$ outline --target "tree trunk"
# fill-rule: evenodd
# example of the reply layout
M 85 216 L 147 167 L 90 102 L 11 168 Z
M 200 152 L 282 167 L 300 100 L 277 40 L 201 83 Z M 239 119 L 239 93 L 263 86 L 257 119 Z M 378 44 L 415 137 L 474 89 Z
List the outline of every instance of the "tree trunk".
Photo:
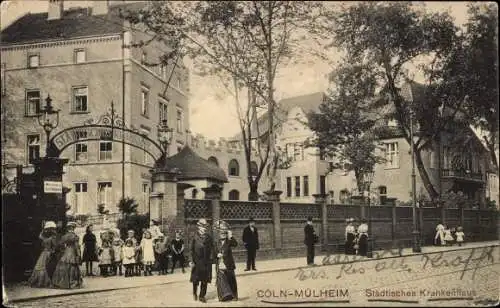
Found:
M 415 163 L 420 175 L 422 182 L 428 193 L 432 201 L 435 201 L 438 197 L 439 199 L 439 194 L 437 190 L 435 188 L 430 179 L 427 171 L 425 168 L 422 158 L 421 154 L 421 150 L 415 150 L 414 154 L 415 156 Z M 441 174 L 438 174 L 439 179 L 437 180 L 440 181 Z

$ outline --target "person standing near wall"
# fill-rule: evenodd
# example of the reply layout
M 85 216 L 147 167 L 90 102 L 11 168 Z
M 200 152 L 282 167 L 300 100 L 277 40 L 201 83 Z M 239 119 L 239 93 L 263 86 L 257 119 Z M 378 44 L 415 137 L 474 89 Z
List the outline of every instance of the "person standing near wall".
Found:
M 256 256 L 256 252 L 259 248 L 259 244 L 258 231 L 255 226 L 255 222 L 252 216 L 249 220 L 249 225 L 244 228 L 242 240 L 247 251 L 247 260 L 246 267 L 245 271 L 249 271 L 251 267 L 251 269 L 256 271 L 255 260 Z
M 355 254 L 354 243 L 355 245 L 356 230 L 353 224 L 354 220 L 353 218 L 348 218 L 347 220 L 346 218 L 347 225 L 345 229 L 345 254 L 348 255 L 353 255 Z
M 206 219 L 200 219 L 197 223 L 197 227 L 198 229 L 191 243 L 191 256 L 192 260 L 191 264 L 192 268 L 190 280 L 193 285 L 193 296 L 194 300 L 200 300 L 201 302 L 206 303 L 207 284 L 212 282 L 212 265 L 215 259 L 214 250 L 214 244 L 212 239 L 208 232 L 208 228 L 209 226 Z M 199 296 L 198 297 L 197 288 L 201 283 Z
M 318 237 L 315 233 L 314 228 L 312 224 L 312 217 L 308 217 L 307 220 L 306 225 L 304 228 L 304 233 L 305 237 L 304 242 L 307 248 L 307 265 L 311 266 L 315 266 L 314 261 L 315 249 L 314 244 L 318 242 Z
M 369 230 L 368 229 L 367 220 L 363 218 L 361 221 L 361 223 L 358 227 L 357 231 L 358 235 L 358 244 L 359 246 L 358 251 L 358 255 L 365 256 L 367 256 L 368 246 L 368 234 Z

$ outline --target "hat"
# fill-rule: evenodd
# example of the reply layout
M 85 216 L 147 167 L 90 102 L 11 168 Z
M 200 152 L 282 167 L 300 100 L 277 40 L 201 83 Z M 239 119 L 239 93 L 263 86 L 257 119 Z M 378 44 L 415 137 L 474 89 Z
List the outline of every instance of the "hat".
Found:
M 127 233 L 135 233 L 135 231 L 133 230 L 128 230 Z
M 197 226 L 200 227 L 207 228 L 208 226 L 208 221 L 207 223 L 206 219 L 202 218 L 203 219 L 199 219 L 197 223 Z
M 250 217 L 248 221 L 249 222 L 255 222 L 254 218 L 252 217 Z
M 161 232 L 159 232 L 157 236 L 158 238 L 165 237 L 163 233 Z
M 54 221 L 48 221 L 46 222 L 45 223 L 43 229 L 54 228 L 56 228 L 57 227 Z
M 349 222 L 353 222 L 356 220 L 353 218 L 349 218 Z
M 349 223 L 351 221 L 350 218 L 346 218 L 346 223 Z
M 151 219 L 151 222 L 156 225 L 160 224 L 159 223 L 159 221 L 154 219 Z
M 307 221 L 312 221 L 313 220 L 312 216 L 308 216 L 307 219 Z
M 67 225 L 67 227 L 76 227 L 77 226 L 76 222 L 70 221 L 72 222 L 68 222 Z

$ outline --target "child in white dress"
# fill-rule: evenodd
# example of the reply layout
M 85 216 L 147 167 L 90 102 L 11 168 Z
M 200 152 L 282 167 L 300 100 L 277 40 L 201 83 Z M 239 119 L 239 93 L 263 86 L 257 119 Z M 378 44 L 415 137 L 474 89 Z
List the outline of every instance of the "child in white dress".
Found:
M 454 238 L 452 236 L 451 231 L 448 226 L 445 226 L 444 235 L 444 240 L 448 246 L 453 245 Z
M 457 232 L 455 233 L 456 237 L 456 241 L 458 244 L 458 246 L 462 246 L 462 244 L 464 241 L 464 234 L 463 229 L 460 225 L 458 228 L 457 226 Z
M 135 250 L 135 246 L 132 240 L 128 238 L 125 242 L 125 246 L 123 248 L 123 261 L 122 261 L 125 268 L 125 277 L 129 277 L 133 276 L 134 267 L 136 262 L 135 257 L 136 252 Z
M 151 234 L 147 229 L 144 233 L 143 238 L 141 242 L 142 258 L 142 262 L 144 266 L 144 276 L 151 275 L 152 275 L 152 268 L 155 262 L 154 247 L 153 239 L 152 238 Z

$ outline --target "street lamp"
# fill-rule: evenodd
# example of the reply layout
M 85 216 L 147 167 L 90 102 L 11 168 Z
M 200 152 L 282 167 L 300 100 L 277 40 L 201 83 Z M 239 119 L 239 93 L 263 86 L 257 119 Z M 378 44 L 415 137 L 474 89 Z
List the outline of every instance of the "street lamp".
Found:
M 160 143 L 161 146 L 163 147 L 165 159 L 164 162 L 164 168 L 166 169 L 167 158 L 168 156 L 168 147 L 173 137 L 173 129 L 168 126 L 166 118 L 165 120 L 164 118 L 158 126 L 158 139 Z
M 372 228 L 371 205 L 370 191 L 370 187 L 373 180 L 374 174 L 374 170 L 371 170 L 364 174 L 364 182 L 366 186 L 366 190 L 368 191 L 368 201 L 367 199 L 368 205 L 368 242 L 367 257 L 372 259 L 373 255 L 373 243 L 372 239 L 373 235 Z
M 41 108 L 40 112 L 37 117 L 39 125 L 42 126 L 46 134 L 46 156 L 48 156 L 49 151 L 49 147 L 50 133 L 58 126 L 59 122 L 59 114 L 60 110 L 55 110 L 51 104 L 52 100 L 49 94 L 46 99 L 46 105 Z
M 412 205 L 413 227 L 413 232 L 412 230 L 413 240 L 412 251 L 416 253 L 421 253 L 420 240 L 420 234 L 417 225 L 416 201 L 416 185 L 415 162 L 415 158 L 414 151 L 415 153 L 414 144 L 414 128 L 413 121 L 414 113 L 413 106 L 411 106 L 410 111 L 410 135 L 411 145 L 410 152 L 411 150 L 412 170 L 411 176 L 412 184 Z

